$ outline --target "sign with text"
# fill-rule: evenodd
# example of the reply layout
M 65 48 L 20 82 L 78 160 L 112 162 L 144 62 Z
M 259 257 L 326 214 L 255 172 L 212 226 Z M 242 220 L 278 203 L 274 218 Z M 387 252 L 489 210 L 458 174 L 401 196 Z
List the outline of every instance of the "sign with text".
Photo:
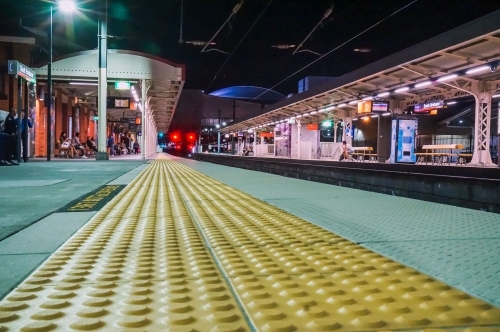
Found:
M 443 108 L 444 106 L 444 100 L 439 100 L 435 101 L 432 101 L 424 103 L 416 104 L 414 106 L 414 113 L 429 113 L 429 111 L 434 109 Z
M 372 103 L 371 111 L 374 112 L 387 112 L 389 108 L 388 102 L 374 101 Z
M 108 97 L 107 100 L 107 108 L 110 109 L 130 109 L 130 98 L 122 97 Z
M 34 70 L 28 67 L 20 62 L 16 60 L 8 60 L 8 74 L 11 75 L 19 76 L 28 81 L 28 82 L 35 83 L 36 81 L 36 74 Z

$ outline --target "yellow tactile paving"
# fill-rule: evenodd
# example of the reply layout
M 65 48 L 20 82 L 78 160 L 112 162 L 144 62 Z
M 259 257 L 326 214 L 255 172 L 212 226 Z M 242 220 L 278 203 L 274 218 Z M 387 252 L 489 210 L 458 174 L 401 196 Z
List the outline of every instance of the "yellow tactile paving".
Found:
M 24 282 L 0 303 L 0 331 L 71 331 L 75 330 L 118 331 L 368 331 L 459 331 L 463 332 L 500 331 L 500 310 L 449 286 L 360 246 L 172 161 L 161 159 L 156 161 L 109 203 Z
M 167 168 L 172 175 L 176 187 L 183 196 L 190 211 L 209 243 L 250 317 L 260 331 L 404 331 L 461 330 L 500 330 L 500 310 L 449 286 L 289 214 L 177 163 L 167 162 Z
M 229 289 L 187 213 L 177 193 L 167 186 L 163 163 L 155 163 L 144 172 L 79 231 L 22 284 L 7 296 L 0 304 L 0 331 L 53 331 L 91 330 L 104 331 L 249 331 L 248 326 Z

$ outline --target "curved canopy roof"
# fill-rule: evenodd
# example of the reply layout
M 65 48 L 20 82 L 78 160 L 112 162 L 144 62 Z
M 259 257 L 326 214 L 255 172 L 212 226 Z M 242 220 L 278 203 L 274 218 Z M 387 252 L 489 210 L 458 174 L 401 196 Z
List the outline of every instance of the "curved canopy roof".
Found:
M 221 89 L 210 93 L 210 95 L 223 98 L 240 100 L 268 105 L 278 102 L 286 98 L 286 96 L 282 94 L 275 91 L 260 87 L 250 86 L 234 86 Z
M 167 131 L 174 113 L 185 79 L 185 66 L 171 62 L 167 60 L 144 53 L 124 50 L 115 50 L 109 49 L 108 54 L 107 68 L 108 78 L 108 97 L 132 97 L 130 90 L 116 90 L 110 83 L 118 81 L 130 81 L 137 90 L 141 90 L 141 81 L 146 79 L 148 105 L 158 131 Z M 52 67 L 52 77 L 56 88 L 63 90 L 65 94 L 78 97 L 82 101 L 92 105 L 96 105 L 97 92 L 97 85 L 81 85 L 77 83 L 97 83 L 99 70 L 98 65 L 98 50 L 90 50 L 71 54 L 54 60 Z M 35 68 L 38 80 L 43 80 L 47 78 L 47 64 Z M 113 116 L 113 110 L 109 110 L 110 115 Z M 139 97 L 142 91 L 138 91 Z M 120 110 L 121 115 L 124 110 Z
M 357 114 L 358 102 L 371 99 L 392 101 L 398 109 L 404 109 L 417 103 L 439 100 L 449 100 L 470 96 L 471 85 L 478 83 L 492 88 L 500 89 L 500 10 L 499 10 L 421 43 L 329 81 L 315 86 L 307 91 L 262 109 L 259 113 L 250 116 L 219 130 L 225 133 L 259 127 L 267 127 L 294 117 L 299 117 L 307 121 L 320 121 L 325 118 L 332 117 L 346 118 Z

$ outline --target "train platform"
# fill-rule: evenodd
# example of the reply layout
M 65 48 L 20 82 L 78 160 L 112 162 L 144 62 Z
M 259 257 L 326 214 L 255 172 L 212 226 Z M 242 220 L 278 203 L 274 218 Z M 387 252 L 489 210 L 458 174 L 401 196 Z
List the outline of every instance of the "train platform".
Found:
M 54 213 L 0 241 L 0 255 L 21 255 L 31 250 L 41 254 L 32 274 L 19 279 L 0 302 L 0 331 L 363 331 L 500 331 L 500 216 L 496 214 L 294 179 L 185 159 L 174 158 L 161 154 L 149 164 L 135 165 L 126 173 L 78 200 L 70 201 Z M 46 192 L 52 195 L 53 188 L 46 187 Z

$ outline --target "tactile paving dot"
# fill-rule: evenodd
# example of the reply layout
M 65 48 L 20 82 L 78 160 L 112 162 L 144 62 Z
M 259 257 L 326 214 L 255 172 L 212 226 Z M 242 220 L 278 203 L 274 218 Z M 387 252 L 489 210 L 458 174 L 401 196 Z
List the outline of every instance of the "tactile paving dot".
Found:
M 411 332 L 436 330 L 470 332 L 500 330 L 500 310 L 484 302 L 338 236 L 172 161 L 160 159 L 152 164 L 100 211 L 22 284 L 0 302 L 0 329 L 8 331 L 135 330 L 140 331 L 241 332 L 250 331 L 247 320 L 259 331 L 393 331 L 410 328 Z

